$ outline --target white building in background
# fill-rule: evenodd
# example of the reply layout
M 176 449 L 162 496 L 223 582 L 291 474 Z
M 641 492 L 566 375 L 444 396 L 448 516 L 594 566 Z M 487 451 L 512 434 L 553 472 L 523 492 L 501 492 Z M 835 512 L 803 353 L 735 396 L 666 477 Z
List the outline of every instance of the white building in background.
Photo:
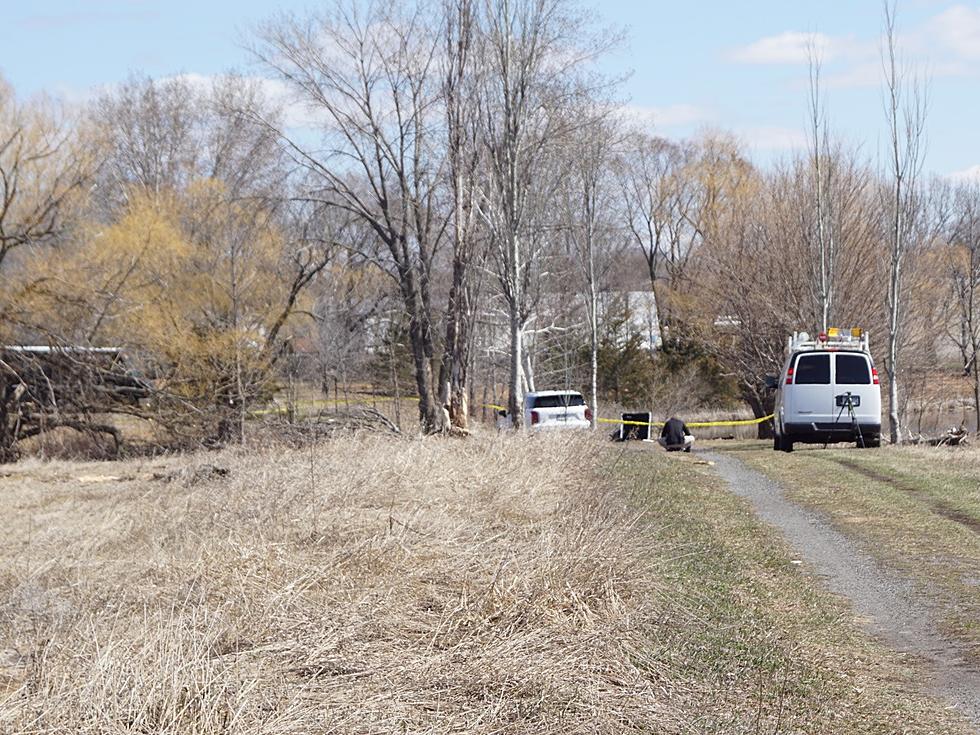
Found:
M 631 330 L 644 336 L 642 344 L 644 349 L 653 350 L 659 349 L 662 344 L 662 336 L 660 332 L 655 294 L 651 291 L 629 291 L 621 293 L 625 297 Z

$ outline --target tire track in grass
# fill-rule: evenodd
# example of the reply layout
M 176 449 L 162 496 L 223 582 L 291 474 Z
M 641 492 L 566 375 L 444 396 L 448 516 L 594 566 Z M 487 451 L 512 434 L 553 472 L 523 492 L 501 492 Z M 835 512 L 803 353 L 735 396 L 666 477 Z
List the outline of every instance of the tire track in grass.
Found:
M 873 469 L 865 466 L 854 460 L 834 457 L 828 459 L 875 482 L 886 484 L 928 506 L 931 511 L 951 521 L 958 523 L 974 533 L 980 534 L 980 520 L 949 506 L 941 501 L 926 495 L 921 488 L 906 478 L 891 477 Z
M 911 580 L 882 569 L 873 558 L 860 550 L 849 538 L 832 527 L 826 519 L 788 500 L 779 485 L 730 455 L 704 452 L 702 456 L 715 462 L 715 470 L 735 494 L 749 501 L 760 518 L 778 529 L 812 569 L 823 578 L 828 589 L 848 599 L 866 628 L 896 650 L 920 658 L 927 675 L 926 685 L 959 712 L 980 731 L 980 669 L 969 660 L 966 645 L 945 638 L 939 631 L 934 610 L 916 594 Z

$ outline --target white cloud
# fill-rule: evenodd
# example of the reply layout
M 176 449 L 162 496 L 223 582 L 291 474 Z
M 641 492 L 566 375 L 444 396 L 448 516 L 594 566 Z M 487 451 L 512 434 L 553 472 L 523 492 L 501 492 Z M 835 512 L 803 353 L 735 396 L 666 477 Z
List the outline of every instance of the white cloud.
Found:
M 946 177 L 955 182 L 975 182 L 980 183 L 980 164 L 978 164 L 950 174 Z
M 808 62 L 812 50 L 816 57 L 825 62 L 866 55 L 869 49 L 869 44 L 850 37 L 834 37 L 821 33 L 812 33 L 790 31 L 762 38 L 733 52 L 731 58 L 738 62 L 754 64 L 804 64 Z
M 852 36 L 832 36 L 817 32 L 789 31 L 762 38 L 733 52 L 730 58 L 741 63 L 763 65 L 804 65 L 809 61 L 811 50 L 824 63 L 823 82 L 829 88 L 856 88 L 880 86 L 882 80 L 881 37 L 862 39 Z M 966 76 L 976 71 L 975 62 L 980 61 L 980 8 L 957 4 L 946 9 L 922 24 L 902 32 L 898 39 L 900 55 L 915 70 L 920 70 L 931 78 Z
M 649 127 L 664 128 L 677 127 L 707 122 L 714 117 L 706 109 L 690 104 L 673 104 L 664 106 L 645 106 L 627 105 L 622 108 L 623 117 L 628 121 Z
M 972 8 L 962 5 L 956 5 L 949 8 L 930 20 L 926 26 L 927 33 L 934 36 L 938 41 L 960 58 L 968 60 L 980 60 L 980 8 Z
M 781 151 L 801 149 L 807 147 L 807 139 L 805 133 L 799 129 L 776 126 L 757 126 L 741 129 L 736 131 L 739 138 L 749 146 L 758 151 Z

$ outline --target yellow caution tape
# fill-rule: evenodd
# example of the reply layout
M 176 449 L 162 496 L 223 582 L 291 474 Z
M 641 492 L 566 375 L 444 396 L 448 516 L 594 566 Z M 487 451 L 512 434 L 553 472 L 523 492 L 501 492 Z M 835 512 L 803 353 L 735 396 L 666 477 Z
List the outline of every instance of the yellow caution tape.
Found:
M 724 426 L 756 425 L 772 419 L 775 415 L 771 414 L 760 418 L 740 420 L 700 422 L 685 422 L 688 427 L 700 428 Z M 614 424 L 634 426 L 640 426 L 661 427 L 667 422 L 644 422 L 605 418 L 597 418 L 598 423 Z M 487 408 L 498 410 L 506 410 L 505 407 L 493 404 L 482 404 Z
M 757 425 L 773 418 L 773 414 L 764 417 L 751 419 L 741 420 L 698 422 L 685 422 L 688 427 L 698 428 L 726 426 Z M 662 426 L 667 422 L 643 422 L 601 418 L 596 420 L 601 423 L 606 423 L 637 426 L 645 426 L 658 427 Z
M 771 414 L 763 417 L 743 420 L 720 421 L 708 422 L 688 422 L 686 426 L 700 428 L 704 427 L 721 426 L 758 425 L 773 418 L 775 414 Z

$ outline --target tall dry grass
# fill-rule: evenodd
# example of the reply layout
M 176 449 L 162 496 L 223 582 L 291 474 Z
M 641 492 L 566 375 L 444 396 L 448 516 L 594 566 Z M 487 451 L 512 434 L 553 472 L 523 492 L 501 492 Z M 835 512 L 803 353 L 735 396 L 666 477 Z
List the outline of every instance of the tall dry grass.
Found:
M 0 733 L 383 733 L 393 732 L 574 733 L 670 732 L 683 719 L 643 631 L 655 614 L 658 580 L 646 538 L 614 483 L 597 481 L 598 445 L 589 437 L 558 436 L 457 441 L 360 437 L 332 440 L 306 451 L 259 447 L 151 464 L 23 464 L 0 484 Z M 232 470 L 225 478 L 207 471 L 210 463 Z

